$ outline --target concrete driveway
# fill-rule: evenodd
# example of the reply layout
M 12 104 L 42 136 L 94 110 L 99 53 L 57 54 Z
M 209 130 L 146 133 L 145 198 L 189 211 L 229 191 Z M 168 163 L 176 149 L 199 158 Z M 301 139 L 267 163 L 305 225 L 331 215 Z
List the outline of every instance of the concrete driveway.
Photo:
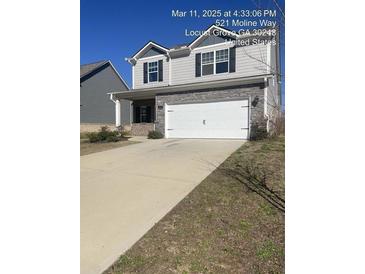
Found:
M 99 274 L 112 264 L 118 257 L 128 249 L 208 175 L 233 152 L 245 142 L 238 140 L 223 140 L 161 139 L 159 140 L 149 140 L 142 143 L 88 155 L 81 157 L 81 274 Z

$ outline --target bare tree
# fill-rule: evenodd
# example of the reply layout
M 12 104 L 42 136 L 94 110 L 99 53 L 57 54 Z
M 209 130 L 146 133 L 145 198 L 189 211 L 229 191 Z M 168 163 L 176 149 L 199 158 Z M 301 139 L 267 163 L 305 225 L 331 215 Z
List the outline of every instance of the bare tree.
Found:
M 269 81 L 265 83 L 266 87 L 266 92 L 267 111 L 266 115 L 267 123 L 267 128 L 273 129 L 270 131 L 274 134 L 278 134 L 283 133 L 284 127 L 284 113 L 282 112 L 280 99 L 281 95 L 279 92 L 281 92 L 280 86 L 281 82 L 284 77 L 280 70 L 280 66 L 276 64 L 274 66 L 267 60 L 267 56 L 262 51 L 259 46 L 259 55 L 255 56 L 247 51 L 246 47 L 242 45 L 244 56 L 256 61 L 258 65 L 255 69 L 271 74 L 274 78 L 271 85 L 269 85 Z M 265 3 L 268 5 L 273 4 L 280 13 L 279 18 L 275 21 L 284 28 L 285 26 L 285 13 L 276 0 L 269 0 Z M 285 41 L 282 41 L 281 34 L 278 27 L 277 27 L 275 32 L 273 32 L 275 36 L 274 38 L 277 44 L 276 46 L 280 49 L 281 44 Z M 259 0 L 250 0 L 258 9 L 262 9 L 262 2 Z M 273 39 L 270 36 L 266 39 Z M 281 62 L 278 59 L 277 62 Z

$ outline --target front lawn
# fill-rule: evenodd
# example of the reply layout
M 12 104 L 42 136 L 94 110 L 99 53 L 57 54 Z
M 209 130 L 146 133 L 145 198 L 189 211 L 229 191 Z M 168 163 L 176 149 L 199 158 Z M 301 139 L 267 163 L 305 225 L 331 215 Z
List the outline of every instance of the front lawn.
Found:
M 233 154 L 148 232 L 130 249 L 105 272 L 109 274 L 128 273 L 284 273 L 284 160 L 285 140 L 283 136 L 278 138 L 246 143 Z
M 80 132 L 80 156 L 112 149 L 138 143 L 140 143 L 135 141 L 129 141 L 129 133 L 125 131 L 110 130 L 107 126 L 102 126 L 98 132 Z
M 80 142 L 80 156 L 86 155 L 94 153 L 112 149 L 129 145 L 138 143 L 140 142 L 134 141 L 130 141 L 126 140 L 122 141 L 105 143 L 91 143 L 86 139 L 82 139 Z

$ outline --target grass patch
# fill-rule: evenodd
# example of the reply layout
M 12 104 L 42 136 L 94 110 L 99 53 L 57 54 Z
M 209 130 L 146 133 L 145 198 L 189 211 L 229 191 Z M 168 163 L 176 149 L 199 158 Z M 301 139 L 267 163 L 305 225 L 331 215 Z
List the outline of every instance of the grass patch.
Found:
M 89 140 L 81 140 L 80 143 L 80 156 L 86 155 L 94 153 L 108 150 L 121 147 L 138 143 L 140 142 L 135 141 L 122 141 L 106 143 L 91 143 L 87 141 Z
M 264 167 L 267 172 L 264 182 L 284 198 L 284 160 L 285 140 L 283 136 L 279 138 L 248 142 L 231 155 L 224 163 L 211 174 L 148 232 L 111 267 L 105 273 L 111 274 L 134 273 L 241 273 L 284 273 L 284 213 L 273 206 L 261 196 L 247 189 L 242 182 L 233 178 L 223 171 L 227 169 L 232 169 L 252 162 L 259 170 Z
M 244 220 L 241 220 L 239 224 L 239 228 L 240 232 L 244 235 L 246 235 L 249 230 L 251 227 L 250 223 Z
M 116 131 L 112 132 L 106 127 L 102 127 L 99 132 L 80 132 L 80 156 L 86 155 L 94 153 L 108 150 L 125 146 L 135 144 L 141 142 L 135 141 L 129 141 L 128 138 L 124 136 L 128 135 L 128 132 L 122 132 L 118 134 Z M 90 137 L 94 136 L 98 137 L 102 136 L 105 141 L 91 142 Z M 113 137 L 111 140 L 107 138 Z
M 257 253 L 257 255 L 260 260 L 266 261 L 270 259 L 274 256 L 280 255 L 279 254 L 279 249 L 276 244 L 275 245 L 271 240 L 265 242 L 258 248 Z
M 133 267 L 136 268 L 143 266 L 146 262 L 144 257 L 140 256 L 131 257 L 125 256 L 121 256 L 120 261 L 122 265 L 127 266 Z
M 277 210 L 269 204 L 267 203 L 263 203 L 259 205 L 261 206 L 260 207 L 263 213 L 268 216 L 272 216 L 276 214 L 277 214 Z
M 89 132 L 80 132 L 80 139 L 88 139 L 88 136 Z
M 190 270 L 191 271 L 195 273 L 206 273 L 208 269 L 200 262 L 198 261 L 194 261 L 191 263 Z

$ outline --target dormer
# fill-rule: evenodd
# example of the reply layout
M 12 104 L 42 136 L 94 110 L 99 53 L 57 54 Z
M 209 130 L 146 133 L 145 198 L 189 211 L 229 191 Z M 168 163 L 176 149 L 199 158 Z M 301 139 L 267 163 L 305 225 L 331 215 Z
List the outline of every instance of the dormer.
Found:
M 133 88 L 140 88 L 155 87 L 164 86 L 168 84 L 168 64 L 169 59 L 168 54 L 169 49 L 166 48 L 152 41 L 150 41 L 141 49 L 128 60 L 133 66 Z

